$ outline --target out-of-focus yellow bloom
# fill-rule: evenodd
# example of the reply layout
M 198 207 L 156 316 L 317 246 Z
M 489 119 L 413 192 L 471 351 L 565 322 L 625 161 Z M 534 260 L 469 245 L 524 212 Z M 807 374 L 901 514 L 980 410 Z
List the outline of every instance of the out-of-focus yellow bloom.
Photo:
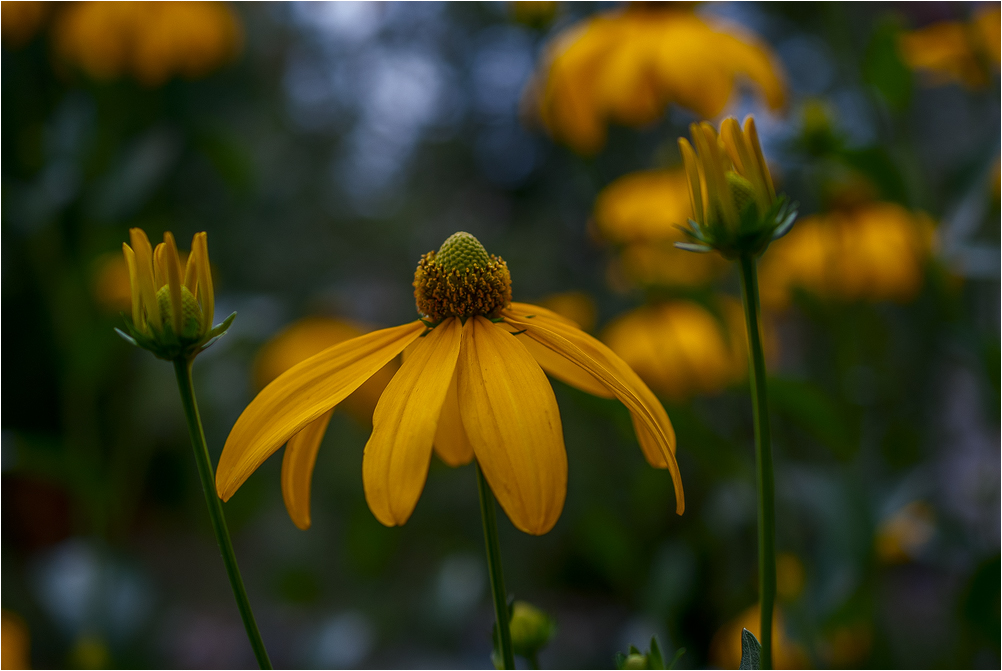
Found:
M 433 449 L 449 464 L 459 466 L 476 458 L 486 480 L 515 527 L 529 534 L 549 532 L 560 516 L 566 495 L 567 461 L 556 399 L 543 371 L 588 393 L 621 401 L 631 410 L 641 449 L 652 466 L 669 469 L 676 490 L 676 512 L 683 513 L 684 503 L 670 419 L 653 393 L 617 355 L 569 321 L 542 307 L 511 302 L 511 277 L 504 261 L 488 254 L 474 236 L 462 231 L 449 237 L 437 251 L 423 256 L 415 273 L 415 297 L 420 320 L 366 334 L 326 349 L 285 372 L 264 388 L 239 417 L 225 443 L 216 474 L 217 493 L 227 501 L 258 466 L 287 441 L 282 483 L 289 513 L 300 526 L 309 519 L 309 487 L 315 455 L 301 446 L 314 444 L 310 438 L 299 441 L 300 434 L 324 429 L 317 427 L 330 410 L 407 348 L 409 353 L 379 399 L 363 460 L 363 483 L 370 510 L 386 526 L 402 525 L 409 519 L 423 490 Z
M 610 282 L 615 286 L 622 284 L 637 286 L 690 286 L 704 284 L 718 277 L 727 266 L 717 255 L 690 254 L 674 247 L 675 242 L 684 242 L 688 239 L 678 227 L 692 216 L 685 170 L 675 169 L 632 173 L 615 180 L 600 193 L 595 202 L 594 223 L 596 232 L 605 239 L 621 248 L 610 267 Z
M 821 647 L 821 653 L 830 668 L 851 668 L 860 664 L 868 657 L 872 648 L 873 638 L 872 626 L 868 623 L 863 622 L 856 624 L 837 627 L 827 634 Z
M 63 58 L 79 67 L 96 80 L 111 80 L 129 74 L 147 86 L 158 86 L 175 76 L 199 78 L 223 65 L 239 53 L 242 41 L 241 28 L 235 15 L 227 5 L 219 2 L 144 2 L 124 1 L 120 2 L 87 2 L 71 3 L 57 16 L 53 32 L 56 51 Z
M 710 660 L 712 666 L 722 669 L 735 669 L 739 667 L 741 659 L 741 631 L 746 628 L 761 641 L 760 628 L 761 619 L 759 606 L 755 604 L 718 630 L 711 641 Z M 779 607 L 774 610 L 773 623 L 773 669 L 807 669 L 808 657 L 802 645 L 789 639 L 784 629 Z
M 970 88 L 980 88 L 986 86 L 993 71 L 998 71 L 1002 57 L 1000 42 L 1002 38 L 1002 10 L 997 5 L 980 9 L 969 22 L 949 21 L 940 22 L 901 35 L 899 45 L 902 58 L 908 66 L 926 74 L 932 84 L 959 82 Z
M 878 558 L 885 563 L 905 563 L 916 559 L 932 538 L 935 532 L 934 514 L 930 506 L 922 501 L 913 501 L 896 512 L 884 521 L 877 530 L 875 545 Z
M 893 203 L 871 203 L 843 210 L 807 217 L 799 222 L 787 236 L 773 243 L 761 264 L 759 277 L 761 298 L 764 307 L 775 310 L 787 308 L 793 287 L 805 289 L 823 298 L 847 301 L 861 300 L 905 302 L 915 297 L 922 286 L 924 267 L 934 245 L 934 224 L 921 212 L 912 213 Z
M 0 29 L 4 46 L 15 49 L 25 45 L 36 33 L 43 22 L 51 6 L 50 3 L 26 0 L 17 2 L 7 1 L 0 3 Z
M 642 307 L 622 315 L 608 325 L 601 338 L 655 390 L 672 401 L 682 401 L 694 395 L 717 393 L 746 376 L 748 363 L 741 306 L 732 300 L 721 300 L 720 304 L 724 317 L 724 324 L 702 306 L 689 301 L 673 301 Z
M 604 146 L 607 123 L 611 121 L 631 126 L 643 126 L 658 120 L 669 103 L 683 106 L 706 118 L 718 117 L 732 94 L 736 79 L 741 77 L 756 83 L 773 110 L 783 106 L 785 93 L 780 73 L 767 47 L 752 36 L 738 35 L 715 26 L 676 6 L 658 7 L 637 4 L 620 11 L 593 16 L 564 31 L 551 42 L 539 76 L 529 90 L 529 96 L 536 96 L 540 119 L 553 136 L 583 154 L 593 154 Z
M 598 311 L 594 300 L 586 293 L 579 291 L 570 291 L 550 295 L 540 300 L 538 304 L 574 322 L 584 331 L 590 331 L 596 324 Z
M 779 553 L 776 558 L 777 580 L 777 592 L 780 597 L 789 601 L 795 600 L 799 596 L 803 589 L 805 581 L 805 572 L 803 564 L 796 555 L 789 553 Z
M 29 655 L 30 637 L 27 625 L 19 615 L 4 609 L 0 615 L 0 634 L 2 634 L 2 641 L 0 641 L 0 657 L 0 669 L 30 669 L 30 659 Z M 7 11 L 5 6 L 2 11 Z

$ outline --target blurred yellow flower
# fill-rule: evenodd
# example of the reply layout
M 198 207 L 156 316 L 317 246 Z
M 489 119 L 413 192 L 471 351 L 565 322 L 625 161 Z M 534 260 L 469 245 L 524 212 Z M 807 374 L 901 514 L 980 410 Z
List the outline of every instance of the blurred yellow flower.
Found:
M 970 88 L 986 87 L 993 72 L 998 72 L 1002 58 L 1000 43 L 1002 36 L 1002 12 L 997 4 L 978 10 L 969 22 L 951 21 L 940 22 L 900 35 L 899 46 L 903 60 L 911 68 L 923 72 L 932 84 L 959 82 Z
M 783 106 L 785 93 L 781 75 L 768 48 L 753 37 L 712 26 L 688 10 L 676 6 L 638 3 L 624 10 L 593 16 L 564 31 L 551 42 L 538 77 L 527 92 L 535 101 L 541 121 L 554 137 L 582 154 L 593 154 L 603 147 L 606 137 L 606 124 L 611 121 L 630 126 L 646 126 L 661 117 L 668 104 L 679 104 L 708 119 L 719 116 L 730 97 L 739 76 L 756 84 L 773 110 Z
M 129 74 L 146 86 L 158 86 L 175 76 L 199 79 L 234 58 L 240 51 L 242 40 L 241 28 L 233 11 L 225 4 L 217 2 L 144 2 L 125 1 L 121 2 L 71 2 L 56 18 L 53 35 L 56 52 L 65 60 L 76 65 L 97 80 L 111 80 Z
M 724 317 L 724 323 L 699 304 L 688 301 L 674 301 L 641 307 L 619 317 L 608 325 L 602 335 L 602 340 L 647 382 L 653 389 L 672 401 L 683 401 L 694 395 L 718 393 L 731 384 L 744 378 L 748 368 L 747 347 L 741 307 L 735 300 L 722 298 L 719 304 Z
M 920 212 L 913 213 L 894 203 L 871 203 L 855 207 L 807 217 L 797 223 L 788 235 L 772 244 L 760 267 L 760 291 L 763 306 L 770 309 L 784 309 L 789 305 L 792 288 L 798 287 L 809 291 L 822 298 L 849 301 L 857 300 L 906 302 L 915 297 L 922 286 L 925 264 L 934 246 L 934 225 L 927 215 Z
M 726 268 L 726 263 L 716 255 L 689 253 L 675 248 L 674 243 L 688 240 L 678 227 L 692 217 L 687 183 L 684 169 L 636 172 L 626 175 L 610 183 L 596 198 L 593 220 L 596 232 L 606 240 L 620 247 L 609 268 L 610 282 L 613 286 L 689 286 L 705 284 L 720 276 Z
M 314 431 L 318 420 L 407 348 L 407 356 L 379 399 L 373 418 L 374 427 L 363 456 L 363 483 L 370 510 L 386 526 L 403 525 L 410 517 L 423 490 L 433 449 L 451 466 L 476 459 L 489 486 L 516 528 L 539 535 L 550 530 L 559 518 L 566 494 L 567 461 L 557 403 L 544 371 L 580 389 L 602 397 L 618 399 L 630 408 L 641 447 L 650 465 L 671 470 L 678 514 L 684 510 L 683 492 L 674 453 L 674 433 L 664 408 L 638 376 L 614 353 L 567 320 L 542 307 L 511 302 L 510 276 L 505 261 L 490 255 L 469 233 L 456 233 L 437 251 L 423 256 L 415 274 L 415 296 L 420 320 L 360 336 L 329 348 L 291 368 L 268 385 L 241 414 L 226 440 L 216 474 L 218 496 L 227 501 L 258 466 L 288 440 L 282 482 L 289 512 L 298 525 L 308 524 L 309 488 L 314 456 L 299 446 L 313 443 L 298 434 Z
M 711 642 L 709 658 L 712 666 L 722 669 L 735 669 L 739 667 L 741 659 L 741 631 L 746 628 L 760 640 L 760 610 L 757 604 L 743 612 L 736 618 L 723 626 L 716 632 Z M 802 645 L 789 639 L 784 629 L 780 609 L 776 607 L 773 617 L 773 669 L 806 669 L 809 659 Z
M 879 525 L 876 536 L 875 545 L 877 556 L 881 561 L 891 564 L 908 562 L 916 559 L 932 538 L 935 532 L 934 514 L 930 506 L 922 501 L 913 501 L 894 513 Z
M 589 331 L 595 326 L 597 319 L 597 307 L 590 295 L 580 291 L 570 291 L 550 295 L 540 300 L 538 304 L 574 322 L 584 331 Z
M 13 2 L 8 0 L 0 3 L 0 29 L 4 46 L 15 49 L 27 44 L 36 33 L 42 24 L 51 7 L 51 3 L 29 0 Z
M 11 611 L 3 610 L 0 616 L 0 634 L 2 634 L 2 642 L 0 642 L 0 669 L 30 669 L 30 637 L 28 628 L 22 617 Z M 2 11 L 7 11 L 5 6 Z

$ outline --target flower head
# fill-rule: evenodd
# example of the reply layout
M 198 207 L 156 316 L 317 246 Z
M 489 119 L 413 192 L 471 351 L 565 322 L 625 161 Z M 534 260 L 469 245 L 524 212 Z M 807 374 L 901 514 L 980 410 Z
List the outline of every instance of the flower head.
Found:
M 914 298 L 922 287 L 925 264 L 935 244 L 935 232 L 933 222 L 921 212 L 913 213 L 896 204 L 872 202 L 804 218 L 790 234 L 776 243 L 761 264 L 760 281 L 762 304 L 771 309 L 787 308 L 794 289 L 806 290 L 823 299 L 849 301 L 861 300 L 906 302 Z
M 214 297 L 205 233 L 197 233 L 192 240 L 192 251 L 183 265 L 171 232 L 164 232 L 164 241 L 153 250 L 146 235 L 141 229 L 133 228 L 130 232 L 131 247 L 123 242 L 123 250 L 128 268 L 131 291 L 131 322 L 126 324 L 129 334 L 117 332 L 130 343 L 147 349 L 160 358 L 171 360 L 192 357 L 207 347 L 227 330 L 236 314 L 231 315 L 220 325 L 213 327 Z
M 760 255 L 771 241 L 787 233 L 796 218 L 795 206 L 791 206 L 784 196 L 777 197 L 769 169 L 764 158 L 753 118 L 749 116 L 742 128 L 733 117 L 723 120 L 719 137 L 712 125 L 706 122 L 690 125 L 694 147 L 684 137 L 678 140 L 684 162 L 693 217 L 689 220 L 690 228 L 684 231 L 695 244 L 677 243 L 679 247 L 693 251 L 709 251 L 714 248 L 727 258 L 735 258 L 742 254 Z
M 638 3 L 621 12 L 598 14 L 558 34 L 550 46 L 541 74 L 529 93 L 534 96 L 541 122 L 553 136 L 583 154 L 595 154 L 605 143 L 607 122 L 612 121 L 631 126 L 645 126 L 660 118 L 668 104 L 679 104 L 708 119 L 719 115 L 727 102 L 739 76 L 756 84 L 773 110 L 783 106 L 785 94 L 782 79 L 767 48 L 752 36 L 743 36 L 709 25 L 686 9 L 653 7 L 659 3 Z
M 671 470 L 679 514 L 685 507 L 674 451 L 674 433 L 664 409 L 646 385 L 616 354 L 565 318 L 538 306 L 510 302 L 510 277 L 504 261 L 488 254 L 473 236 L 461 232 L 449 238 L 437 252 L 424 255 L 415 273 L 415 294 L 421 318 L 410 323 L 369 333 L 328 348 L 290 369 L 268 385 L 241 414 L 226 441 L 216 474 L 217 493 L 227 501 L 253 471 L 286 442 L 281 484 L 291 518 L 301 528 L 309 527 L 309 486 L 318 443 L 313 436 L 324 431 L 329 411 L 406 349 L 404 361 L 381 395 L 373 416 L 373 430 L 364 451 L 363 477 L 366 499 L 373 514 L 387 527 L 406 523 L 423 490 L 433 450 L 449 465 L 458 466 L 476 458 L 493 492 L 517 529 L 537 535 L 552 529 L 562 511 L 567 485 L 567 463 L 558 408 L 545 372 L 588 393 L 621 400 L 631 412 L 641 447 L 650 465 Z

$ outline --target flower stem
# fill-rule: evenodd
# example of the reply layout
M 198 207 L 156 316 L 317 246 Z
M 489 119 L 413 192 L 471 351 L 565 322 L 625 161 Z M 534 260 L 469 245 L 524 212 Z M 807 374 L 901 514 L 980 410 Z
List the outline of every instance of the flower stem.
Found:
M 767 383 L 761 333 L 759 292 L 757 280 L 756 259 L 750 255 L 745 254 L 740 257 L 742 292 L 748 337 L 750 369 L 756 450 L 756 466 L 758 497 L 758 552 L 761 620 L 761 663 L 763 669 L 772 669 L 772 636 L 773 614 L 776 588 L 775 518 L 773 463 L 767 397 Z
M 496 520 L 494 497 L 478 463 L 476 463 L 476 470 L 489 573 L 500 648 L 504 669 L 515 669 L 514 656 L 509 626 L 510 620 L 507 601 L 507 593 L 505 588 Z
M 191 374 L 192 359 L 179 358 L 173 361 L 179 390 L 184 408 L 197 466 L 210 517 L 226 570 L 246 631 L 258 663 L 261 669 L 273 669 L 254 617 L 239 569 L 219 498 L 216 494 L 213 471 L 195 398 Z

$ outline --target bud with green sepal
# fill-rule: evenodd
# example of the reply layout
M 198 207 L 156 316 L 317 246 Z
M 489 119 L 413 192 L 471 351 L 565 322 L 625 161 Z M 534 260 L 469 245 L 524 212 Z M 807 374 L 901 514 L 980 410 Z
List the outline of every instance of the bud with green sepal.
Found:
M 205 233 L 197 233 L 193 238 L 191 253 L 183 266 L 171 232 L 164 233 L 164 242 L 152 248 L 146 235 L 141 229 L 133 228 L 130 232 L 131 247 L 123 242 L 123 249 L 129 272 L 132 300 L 131 321 L 126 318 L 126 333 L 116 328 L 120 336 L 132 344 L 148 350 L 158 357 L 167 360 L 190 359 L 209 346 L 228 329 L 236 314 L 232 314 L 223 322 L 213 328 L 214 296 Z
M 670 663 L 666 665 L 656 637 L 652 636 L 649 650 L 645 653 L 641 653 L 635 646 L 631 645 L 626 653 L 617 653 L 615 657 L 616 668 L 621 670 L 628 669 L 672 669 L 685 652 L 685 648 L 678 649 Z
M 694 148 L 685 138 L 679 138 L 679 144 L 685 167 L 693 216 L 688 222 L 688 227 L 680 227 L 691 241 L 676 244 L 679 248 L 697 252 L 717 251 L 730 260 L 745 255 L 755 257 L 763 253 L 770 243 L 788 232 L 796 219 L 797 206 L 782 195 L 777 196 L 768 167 L 762 153 L 753 119 L 748 117 L 743 130 L 734 118 L 724 119 L 719 137 L 710 123 L 694 124 L 690 127 Z

